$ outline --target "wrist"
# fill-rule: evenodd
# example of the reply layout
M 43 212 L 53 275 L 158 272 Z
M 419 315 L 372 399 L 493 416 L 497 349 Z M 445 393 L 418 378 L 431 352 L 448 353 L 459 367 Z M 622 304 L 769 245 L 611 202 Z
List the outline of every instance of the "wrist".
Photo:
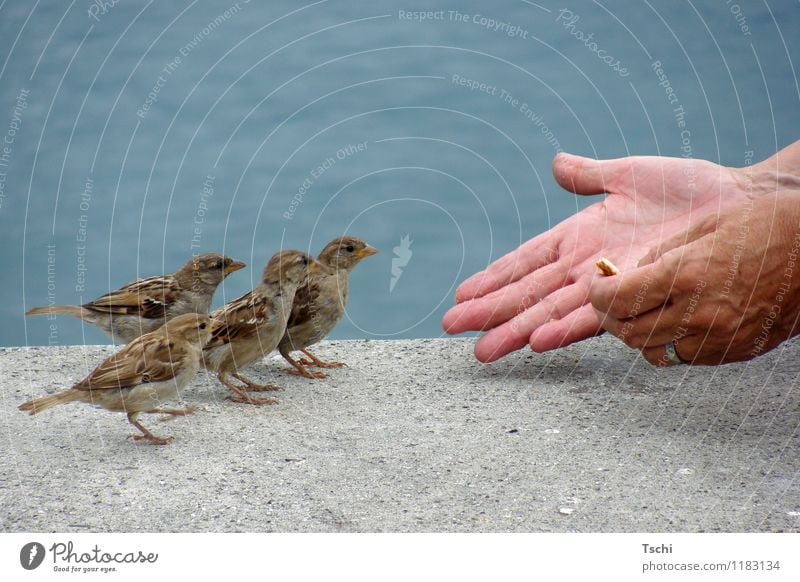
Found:
M 800 140 L 781 150 L 774 155 L 754 165 L 734 169 L 737 181 L 744 190 L 757 194 L 774 193 L 785 190 L 800 192 Z
M 736 185 L 737 193 L 747 196 L 758 196 L 781 193 L 790 193 L 800 195 L 800 174 L 797 175 L 779 171 L 774 168 L 765 167 L 758 165 L 749 167 L 732 169 Z
M 800 190 L 783 190 L 775 194 L 776 205 L 774 215 L 774 224 L 772 230 L 786 242 L 786 246 L 797 247 L 797 241 L 800 241 Z

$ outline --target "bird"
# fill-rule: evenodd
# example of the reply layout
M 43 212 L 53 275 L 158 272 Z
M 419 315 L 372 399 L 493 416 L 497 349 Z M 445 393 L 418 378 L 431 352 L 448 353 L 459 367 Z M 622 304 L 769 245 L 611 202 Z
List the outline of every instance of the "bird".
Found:
M 219 381 L 234 393 L 228 398 L 236 402 L 252 404 L 275 404 L 277 400 L 270 398 L 254 398 L 247 391 L 259 392 L 279 390 L 278 386 L 256 383 L 241 374 L 241 370 L 274 350 L 283 336 L 297 287 L 309 273 L 317 269 L 317 264 L 307 253 L 291 250 L 284 250 L 273 255 L 264 269 L 260 283 L 253 290 L 210 313 L 216 328 L 203 352 L 203 366 L 216 374 Z M 242 387 L 233 382 L 233 378 L 242 383 Z
M 215 290 L 225 277 L 235 271 L 244 268 L 246 264 L 217 253 L 208 253 L 192 257 L 180 270 L 172 274 L 139 279 L 83 305 L 59 305 L 35 307 L 27 311 L 25 315 L 58 314 L 75 316 L 96 326 L 109 335 L 113 341 L 127 343 L 142 335 L 156 330 L 173 317 L 187 313 L 208 313 Z
M 171 320 L 155 331 L 140 336 L 103 361 L 84 379 L 67 390 L 28 401 L 20 405 L 19 409 L 32 415 L 57 405 L 76 401 L 89 403 L 113 411 L 125 412 L 129 422 L 143 433 L 129 436 L 135 441 L 145 440 L 158 445 L 168 444 L 174 437 L 158 437 L 138 422 L 139 413 L 165 414 L 173 417 L 190 415 L 196 411 L 194 407 L 178 409 L 160 407 L 163 400 L 179 397 L 182 390 L 195 375 L 201 365 L 202 347 L 211 336 L 213 324 L 208 314 L 183 314 Z
M 296 293 L 286 332 L 278 347 L 281 354 L 293 367 L 288 372 L 310 378 L 325 378 L 326 373 L 309 371 L 306 366 L 329 368 L 346 366 L 343 362 L 323 362 L 306 348 L 320 341 L 331 332 L 343 317 L 348 299 L 348 284 L 350 272 L 362 259 L 375 254 L 379 251 L 359 238 L 348 236 L 342 236 L 333 240 L 325 246 L 316 260 L 323 268 L 319 268 L 306 279 Z M 297 349 L 306 355 L 308 359 L 294 360 L 290 354 Z

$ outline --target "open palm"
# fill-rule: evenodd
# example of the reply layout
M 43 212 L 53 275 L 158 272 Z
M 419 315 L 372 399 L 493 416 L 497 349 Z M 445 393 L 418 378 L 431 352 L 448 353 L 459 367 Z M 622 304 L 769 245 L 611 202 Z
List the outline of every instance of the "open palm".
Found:
M 548 351 L 586 338 L 601 332 L 599 320 L 588 300 L 589 282 L 597 271 L 594 262 L 602 256 L 608 257 L 624 270 L 633 266 L 654 246 L 687 230 L 691 224 L 718 212 L 722 206 L 741 200 L 746 194 L 740 183 L 739 171 L 701 160 L 657 157 L 632 157 L 601 161 L 560 153 L 553 161 L 553 173 L 559 184 L 567 190 L 583 195 L 607 193 L 606 199 L 579 212 L 550 230 L 530 240 L 462 283 L 456 293 L 457 305 L 445 314 L 442 324 L 447 333 L 459 333 L 470 330 L 489 330 L 475 345 L 475 355 L 481 361 L 493 361 L 529 343 L 534 351 Z

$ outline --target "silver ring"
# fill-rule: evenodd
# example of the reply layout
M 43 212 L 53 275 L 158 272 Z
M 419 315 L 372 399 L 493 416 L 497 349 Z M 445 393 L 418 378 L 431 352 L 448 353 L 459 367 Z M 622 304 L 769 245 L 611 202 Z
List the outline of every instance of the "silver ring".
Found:
M 686 363 L 678 356 L 676 349 L 676 342 L 674 340 L 664 346 L 666 353 L 668 361 L 673 365 L 681 365 Z

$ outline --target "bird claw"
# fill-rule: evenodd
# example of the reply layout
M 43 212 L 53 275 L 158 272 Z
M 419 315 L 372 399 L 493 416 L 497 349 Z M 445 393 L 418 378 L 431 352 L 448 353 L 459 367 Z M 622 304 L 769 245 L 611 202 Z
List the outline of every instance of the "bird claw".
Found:
M 246 390 L 255 392 L 276 391 L 282 390 L 282 388 L 280 387 L 268 384 L 259 384 L 241 375 L 237 374 L 233 376 L 240 381 L 246 388 Z M 239 391 L 244 389 L 240 388 L 235 388 L 229 385 L 228 387 L 232 389 L 236 393 L 242 395 Z
M 281 387 L 267 384 L 263 385 L 257 384 L 248 384 L 248 390 L 252 392 L 262 392 L 275 391 L 279 391 L 283 390 Z
M 316 372 L 305 370 L 302 372 L 296 369 L 292 368 L 286 370 L 287 373 L 304 377 L 311 379 L 323 379 L 327 377 L 327 374 L 320 372 Z
M 347 367 L 347 363 L 335 361 L 327 362 L 319 360 L 314 361 L 309 359 L 304 358 L 299 361 L 299 363 L 304 366 L 309 366 L 321 368 L 334 368 Z
M 152 434 L 146 435 L 139 435 L 135 434 L 133 435 L 129 435 L 128 438 L 135 441 L 147 441 L 157 445 L 165 445 L 169 443 L 174 440 L 174 437 L 158 437 Z
M 275 399 L 269 398 L 254 398 L 250 396 L 243 396 L 236 394 L 238 395 L 231 395 L 227 396 L 228 400 L 239 403 L 255 405 L 269 405 L 276 404 L 279 402 Z

